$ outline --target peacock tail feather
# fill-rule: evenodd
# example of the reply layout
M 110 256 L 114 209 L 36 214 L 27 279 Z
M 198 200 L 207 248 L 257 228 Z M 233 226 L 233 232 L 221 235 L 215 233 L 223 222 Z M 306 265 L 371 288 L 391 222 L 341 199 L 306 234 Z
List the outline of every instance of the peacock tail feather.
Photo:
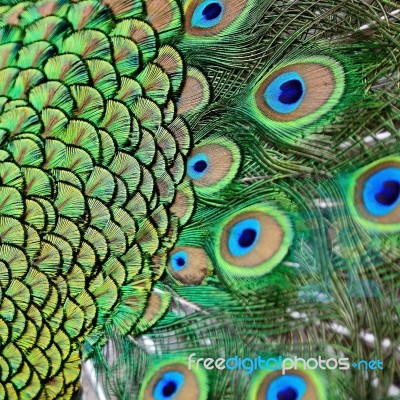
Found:
M 270 0 L 0 0 L 0 399 L 55 399 L 228 400 L 387 400 L 400 397 L 400 235 L 400 44 L 399 5 L 390 0 L 292 1 Z M 253 365 L 259 359 L 315 358 L 381 361 L 384 369 L 290 368 L 290 360 L 263 368 Z M 218 359 L 247 360 L 243 367 L 219 369 L 196 365 L 196 360 Z

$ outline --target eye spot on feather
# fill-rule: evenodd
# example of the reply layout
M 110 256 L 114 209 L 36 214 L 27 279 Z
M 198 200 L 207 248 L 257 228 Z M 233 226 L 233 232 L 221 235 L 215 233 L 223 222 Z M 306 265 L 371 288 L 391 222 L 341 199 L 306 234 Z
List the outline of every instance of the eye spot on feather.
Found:
M 207 155 L 204 153 L 198 153 L 189 159 L 188 166 L 188 174 L 190 178 L 195 180 L 200 179 L 202 178 L 207 171 L 207 170 L 209 166 L 209 161 Z
M 326 400 L 326 393 L 325 384 L 321 377 L 313 371 L 299 369 L 282 376 L 282 371 L 277 371 L 265 370 L 254 377 L 250 387 L 248 399 L 253 400 Z
M 366 222 L 374 223 L 371 227 L 376 229 L 395 230 L 400 228 L 400 157 L 390 157 L 385 159 L 375 162 L 363 168 L 355 173 L 352 178 L 352 188 L 351 192 L 350 207 L 353 204 L 359 216 Z
M 296 110 L 300 105 L 305 95 L 306 90 L 305 83 L 301 76 L 295 72 L 287 72 L 280 75 L 273 80 L 265 90 L 264 97 L 266 104 L 273 110 L 278 113 L 287 114 Z
M 278 221 L 270 213 L 266 214 L 258 211 L 250 211 L 241 213 L 227 223 L 222 232 L 221 251 L 223 258 L 231 264 L 240 268 L 251 267 L 258 267 L 272 259 L 279 251 L 283 243 L 284 235 L 284 229 Z
M 170 260 L 171 267 L 175 272 L 179 272 L 180 271 L 186 267 L 188 262 L 188 256 L 187 252 L 182 250 L 175 253 L 171 256 L 171 262 Z
M 217 138 L 219 139 L 211 139 L 198 145 L 192 152 L 187 162 L 187 174 L 195 186 L 196 190 L 206 192 L 214 192 L 224 187 L 234 179 L 239 169 L 241 161 L 241 155 L 238 146 L 233 142 L 228 139 Z
M 180 390 L 184 382 L 184 375 L 177 371 L 168 371 L 159 379 L 155 387 L 154 394 L 154 400 L 169 400 L 174 398 Z
M 213 27 L 219 23 L 223 17 L 224 9 L 223 3 L 220 1 L 210 0 L 206 0 L 199 4 L 194 11 L 192 17 L 191 22 L 191 26 L 205 29 L 208 28 Z
M 302 398 L 307 389 L 307 385 L 304 379 L 298 376 L 292 375 L 288 375 L 286 376 L 277 378 L 271 382 L 267 392 L 266 400 L 298 400 Z
M 208 386 L 207 377 L 203 370 L 188 370 L 187 365 L 187 360 L 178 359 L 176 358 L 169 361 L 157 362 L 156 359 L 154 364 L 149 370 L 142 383 L 139 398 L 141 400 L 206 400 L 208 393 Z
M 208 273 L 212 268 L 210 259 L 204 249 L 193 247 L 186 246 L 188 247 L 177 247 L 170 256 L 170 260 L 168 264 L 167 272 L 177 281 L 182 284 L 198 285 L 202 284 Z
M 269 206 L 259 204 L 259 205 L 250 206 L 234 213 L 221 222 L 217 232 L 218 241 L 216 241 L 215 254 L 219 273 L 228 280 L 246 277 L 259 277 L 267 274 L 283 260 L 289 250 L 293 237 L 290 220 L 278 210 Z
M 262 78 L 254 93 L 256 106 L 263 116 L 275 124 L 290 124 L 295 121 L 298 125 L 311 123 L 317 120 L 334 108 L 339 102 L 344 92 L 345 81 L 343 68 L 337 61 L 327 57 L 309 57 L 311 58 L 277 67 L 272 71 Z
M 185 24 L 186 32 L 195 36 L 214 36 L 226 29 L 236 22 L 240 18 L 249 2 L 248 0 L 194 0 L 186 2 L 187 6 L 185 8 Z
M 252 250 L 259 240 L 261 227 L 260 223 L 257 219 L 249 218 L 237 223 L 237 224 L 232 227 L 229 233 L 228 246 L 230 254 L 235 257 L 239 257 L 243 256 L 247 254 Z

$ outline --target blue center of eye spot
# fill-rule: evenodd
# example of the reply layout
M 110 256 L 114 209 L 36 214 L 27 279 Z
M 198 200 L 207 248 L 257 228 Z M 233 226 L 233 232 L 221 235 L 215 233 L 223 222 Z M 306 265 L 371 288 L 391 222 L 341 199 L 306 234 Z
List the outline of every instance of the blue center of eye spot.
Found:
M 207 20 L 213 20 L 217 18 L 221 15 L 222 11 L 222 6 L 218 3 L 216 2 L 208 4 L 203 10 L 202 13 Z
M 298 102 L 302 96 L 303 94 L 303 88 L 302 83 L 298 80 L 294 79 L 284 83 L 280 86 L 281 93 L 279 97 L 279 101 L 285 104 L 289 104 L 290 105 Z
M 295 375 L 287 375 L 283 376 L 280 376 L 274 379 L 269 385 L 266 392 L 265 400 L 302 400 L 307 390 L 307 386 L 306 382 L 302 377 Z
M 178 266 L 183 267 L 185 264 L 185 259 L 181 257 L 179 257 L 176 261 Z
M 199 153 L 189 158 L 188 163 L 187 172 L 190 178 L 195 180 L 200 179 L 206 174 L 209 168 L 209 161 L 207 155 L 203 153 Z
M 188 260 L 188 256 L 187 252 L 182 250 L 183 251 L 179 251 L 172 255 L 170 262 L 171 267 L 174 271 L 178 272 L 185 268 L 187 266 Z
M 264 99 L 267 105 L 274 111 L 281 114 L 287 114 L 293 112 L 299 107 L 303 100 L 305 95 L 306 89 L 305 83 L 302 77 L 296 72 L 287 72 L 278 76 L 269 84 L 264 92 Z
M 205 171 L 207 167 L 208 166 L 206 161 L 202 160 L 200 160 L 196 162 L 193 167 L 196 172 L 201 173 Z
M 240 246 L 244 248 L 249 247 L 253 245 L 257 236 L 257 232 L 253 229 L 252 229 L 246 228 L 248 229 L 244 229 L 240 235 L 238 242 Z
M 173 400 L 180 390 L 184 383 L 184 376 L 181 372 L 173 371 L 168 371 L 161 377 L 155 386 L 153 395 L 155 400 Z
M 197 6 L 193 13 L 191 21 L 191 25 L 195 27 L 202 28 L 211 28 L 217 25 L 222 19 L 224 12 L 224 6 L 222 0 L 205 0 Z
M 278 392 L 277 396 L 277 400 L 297 400 L 298 396 L 297 391 L 292 387 L 288 387 Z
M 390 206 L 394 204 L 397 200 L 399 198 L 400 192 L 400 183 L 396 181 L 393 181 L 389 180 L 384 182 L 383 182 L 381 190 L 375 195 L 376 200 L 381 204 L 385 206 Z
M 261 229 L 261 224 L 257 219 L 253 218 L 248 218 L 239 222 L 232 227 L 229 233 L 228 240 L 228 249 L 232 256 L 239 257 L 244 256 L 250 252 L 257 244 L 260 235 Z
M 162 390 L 164 396 L 169 397 L 176 393 L 177 388 L 177 384 L 173 381 L 170 381 L 166 383 Z
M 377 172 L 372 175 L 366 180 L 363 188 L 362 197 L 365 208 L 373 215 L 377 217 L 385 216 L 396 208 L 400 203 L 400 168 L 388 167 Z

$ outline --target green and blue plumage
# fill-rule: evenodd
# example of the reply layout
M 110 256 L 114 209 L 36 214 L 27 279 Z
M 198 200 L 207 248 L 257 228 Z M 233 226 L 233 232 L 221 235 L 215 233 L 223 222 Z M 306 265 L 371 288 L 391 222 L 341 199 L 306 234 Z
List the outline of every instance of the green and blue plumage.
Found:
M 292 400 L 388 399 L 400 376 L 396 355 L 398 339 L 400 189 L 399 126 L 399 44 L 398 7 L 388 0 L 321 1 L 237 0 L 56 0 L 22 1 L 2 0 L 0 8 L 0 399 L 71 399 L 83 388 L 83 396 L 128 399 L 178 400 L 245 399 Z M 318 356 L 385 360 L 384 372 L 328 371 L 299 370 L 285 376 L 279 371 L 228 371 L 188 370 L 187 359 L 192 352 L 199 357 L 311 357 Z M 90 392 L 84 372 L 87 359 L 95 368 L 95 383 Z

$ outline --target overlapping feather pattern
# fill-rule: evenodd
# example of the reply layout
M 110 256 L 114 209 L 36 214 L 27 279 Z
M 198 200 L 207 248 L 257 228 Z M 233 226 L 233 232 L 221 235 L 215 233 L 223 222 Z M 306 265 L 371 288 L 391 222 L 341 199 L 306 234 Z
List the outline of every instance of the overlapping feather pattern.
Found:
M 84 383 L 86 398 L 177 400 L 236 399 L 301 400 L 386 399 L 396 392 L 400 374 L 399 327 L 400 237 L 399 44 L 398 5 L 389 0 L 291 0 L 92 0 L 78 1 L 54 0 L 26 1 L 0 0 L 0 399 L 70 399 L 78 393 L 82 361 L 89 360 L 95 371 L 92 390 Z M 187 359 L 192 352 L 198 357 L 316 356 L 384 361 L 384 371 L 311 371 L 303 368 L 284 377 L 280 371 L 188 370 Z

